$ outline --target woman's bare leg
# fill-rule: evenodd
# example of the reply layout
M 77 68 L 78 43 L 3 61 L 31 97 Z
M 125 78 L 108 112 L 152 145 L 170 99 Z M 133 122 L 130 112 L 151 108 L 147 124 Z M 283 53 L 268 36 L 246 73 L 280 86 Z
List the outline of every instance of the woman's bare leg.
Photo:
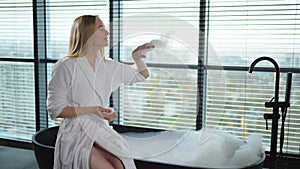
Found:
M 122 163 L 120 159 L 115 156 L 111 153 L 107 151 L 101 147 L 99 146 L 95 146 L 96 149 L 111 163 L 112 166 L 113 164 L 114 169 L 124 169 L 123 163 Z
M 103 155 L 95 146 L 93 146 L 90 153 L 89 162 L 90 169 L 114 169 L 114 167 L 108 159 L 104 156 Z

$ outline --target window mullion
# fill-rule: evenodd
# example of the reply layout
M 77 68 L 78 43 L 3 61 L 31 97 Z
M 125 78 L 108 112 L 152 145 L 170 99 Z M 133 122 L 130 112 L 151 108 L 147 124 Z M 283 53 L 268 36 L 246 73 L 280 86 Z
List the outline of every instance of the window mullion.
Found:
M 36 130 L 39 131 L 40 129 L 47 128 L 48 126 L 48 117 L 46 109 L 46 104 L 47 82 L 47 66 L 46 68 L 47 63 L 40 61 L 46 59 L 46 12 L 45 5 L 46 7 L 45 1 L 41 1 L 33 0 L 33 9 L 34 43 L 34 59 L 35 81 L 35 99 L 36 105 L 35 103 L 36 109 Z
M 205 33 L 206 9 L 206 0 L 201 0 L 200 3 L 199 22 L 199 36 L 198 65 L 197 84 L 198 88 L 197 97 L 197 109 L 196 126 L 196 130 L 200 130 L 203 126 L 205 113 L 204 112 L 205 106 L 206 94 L 204 94 L 206 90 L 205 85 L 205 79 L 206 72 L 204 68 L 205 54 Z

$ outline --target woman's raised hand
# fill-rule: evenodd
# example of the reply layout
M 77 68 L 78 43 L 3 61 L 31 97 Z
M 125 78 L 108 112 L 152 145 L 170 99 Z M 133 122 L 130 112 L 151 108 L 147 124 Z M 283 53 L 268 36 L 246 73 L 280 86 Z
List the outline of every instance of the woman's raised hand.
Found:
M 133 59 L 141 58 L 145 58 L 146 56 L 144 55 L 144 51 L 151 49 L 155 47 L 153 44 L 147 43 L 145 44 L 144 44 L 140 46 L 138 46 L 134 51 L 133 49 L 132 55 Z

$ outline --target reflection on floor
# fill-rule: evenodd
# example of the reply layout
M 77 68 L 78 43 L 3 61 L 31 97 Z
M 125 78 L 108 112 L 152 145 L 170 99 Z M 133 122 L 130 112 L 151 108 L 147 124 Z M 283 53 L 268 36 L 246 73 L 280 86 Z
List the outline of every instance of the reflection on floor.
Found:
M 22 149 L 9 147 L 5 146 L 0 146 L 0 168 L 3 169 L 38 169 L 38 167 L 33 150 Z

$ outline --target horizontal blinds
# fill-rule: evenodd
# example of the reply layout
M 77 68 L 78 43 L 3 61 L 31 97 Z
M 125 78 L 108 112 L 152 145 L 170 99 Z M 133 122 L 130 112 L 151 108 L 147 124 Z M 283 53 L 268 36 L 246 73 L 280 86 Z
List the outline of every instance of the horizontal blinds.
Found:
M 83 1 L 73 0 L 63 0 L 65 1 L 57 0 L 49 0 L 46 4 L 46 17 L 47 51 L 47 58 L 57 59 L 66 56 L 68 50 L 68 46 L 71 27 L 73 22 L 76 17 L 83 15 L 98 15 L 105 25 L 109 25 L 109 5 L 108 0 L 87 0 Z
M 26 141 L 30 140 L 35 131 L 36 122 L 35 119 L 35 101 L 34 78 L 34 64 L 29 62 L 22 62 L 22 59 L 33 59 L 33 20 L 32 13 L 33 9 L 31 1 L 19 0 L 2 0 L 0 4 L 0 51 L 0 74 L 0 138 Z M 2 61 L 9 59 L 13 60 L 15 59 L 20 61 Z
M 200 2 L 195 0 L 179 1 L 170 1 L 144 0 L 138 1 L 127 1 L 125 0 L 121 2 L 120 8 L 117 7 L 113 9 L 114 14 L 119 13 L 120 17 L 120 27 L 113 27 L 116 33 L 112 35 L 116 43 L 120 44 L 120 61 L 132 63 L 133 62 L 131 54 L 132 50 L 138 46 L 153 40 L 159 41 L 154 50 L 145 53 L 147 57 L 145 62 L 150 64 L 150 77 L 145 82 L 134 84 L 125 84 L 120 89 L 120 123 L 126 125 L 152 128 L 169 129 L 194 129 L 196 124 L 197 90 L 197 69 L 190 69 L 187 65 L 197 65 L 198 61 L 198 41 L 199 33 L 198 29 L 199 21 L 199 9 Z M 120 33 L 116 30 L 121 28 Z M 162 67 L 161 64 L 167 64 Z M 173 66 L 169 68 L 168 64 Z
M 17 140 L 30 140 L 32 136 L 35 132 L 35 102 L 34 79 L 34 68 L 33 63 L 27 63 L 7 62 L 1 61 L 0 64 L 0 122 L 0 138 L 10 139 Z
M 274 96 L 275 74 L 271 72 L 254 72 L 251 74 L 245 71 L 236 71 L 240 66 L 245 67 L 249 67 L 252 61 L 258 57 L 263 56 L 268 56 L 274 58 L 278 63 L 281 68 L 286 68 L 292 71 L 299 68 L 299 40 L 298 31 L 299 23 L 298 6 L 296 0 L 284 0 L 272 1 L 268 0 L 242 1 L 218 0 L 211 0 L 207 9 L 207 25 L 209 50 L 207 56 L 209 65 L 226 66 L 226 70 L 209 70 L 208 76 L 206 125 L 212 127 L 216 126 L 238 135 L 242 138 L 246 138 L 249 134 L 258 133 L 262 135 L 265 148 L 269 152 L 271 129 L 271 119 L 268 123 L 270 129 L 266 131 L 266 123 L 263 117 L 263 113 L 272 113 L 272 108 L 265 108 L 264 103 L 270 100 Z M 285 139 L 284 152 L 295 154 L 299 154 L 299 118 L 299 87 L 298 74 L 294 72 L 293 77 L 291 96 L 291 103 L 285 124 Z M 279 100 L 284 102 L 286 81 L 286 74 L 281 72 L 280 85 L 280 91 Z M 268 62 L 263 61 L 256 66 L 269 68 L 273 69 L 273 66 Z M 221 74 L 223 79 L 216 78 L 215 74 Z M 281 127 L 281 118 L 278 126 Z M 220 92 L 225 94 L 220 96 Z
M 142 1 L 122 1 L 121 3 L 120 12 L 118 8 L 112 10 L 115 13 L 120 13 L 122 30 L 120 35 L 112 35 L 115 36 L 119 36 L 119 41 L 122 46 L 120 55 L 121 61 L 131 62 L 131 51 L 137 46 L 151 41 L 152 40 L 159 40 L 162 44 L 157 46 L 157 49 L 152 52 L 147 53 L 148 58 L 147 63 L 160 63 L 183 64 L 192 64 L 196 65 L 198 62 L 198 53 L 199 29 L 198 31 L 199 23 L 199 8 L 200 2 L 195 0 L 177 1 L 140 0 Z M 118 29 L 121 27 L 115 27 L 112 29 Z
M 197 90 L 196 77 L 192 75 L 196 75 L 196 70 L 161 68 L 150 68 L 151 75 L 149 79 L 142 83 L 121 86 L 120 91 L 120 110 L 122 118 L 121 123 L 128 125 L 152 128 L 169 129 L 191 129 L 195 128 L 196 112 L 197 92 L 194 92 Z
M 272 109 L 264 107 L 264 103 L 270 100 L 274 95 L 273 73 L 261 74 L 252 74 L 251 77 L 246 78 L 245 72 L 238 72 L 226 71 L 226 88 L 223 89 L 224 96 L 220 97 L 214 90 L 208 88 L 208 93 L 207 95 L 208 101 L 206 117 L 206 125 L 210 127 L 218 127 L 233 133 L 243 138 L 251 134 L 257 133 L 262 135 L 265 146 L 268 147 L 270 143 L 271 127 L 271 119 L 268 123 L 270 129 L 266 131 L 266 124 L 263 118 L 263 113 L 272 113 Z M 299 149 L 299 140 L 300 136 L 298 132 L 299 130 L 299 108 L 298 104 L 299 100 L 298 94 L 299 87 L 298 74 L 294 75 L 292 94 L 291 97 L 291 106 L 289 110 L 285 125 L 286 130 L 285 143 L 285 151 L 297 154 Z M 283 75 L 280 80 L 280 94 L 281 98 L 284 98 L 286 76 Z M 281 120 L 279 123 L 279 127 L 281 127 Z
M 0 39 L 1 43 L 0 44 L 0 58 L 33 58 L 33 27 L 32 6 L 32 2 L 24 0 L 13 0 L 15 1 L 7 0 L 2 0 L 0 3 L 0 35 L 1 33 Z
M 215 50 L 216 54 L 219 59 L 219 63 L 213 60 L 209 60 L 209 64 L 220 65 L 224 65 L 237 66 L 241 65 L 246 66 L 250 64 L 255 58 L 265 55 L 276 59 L 281 67 L 299 67 L 299 40 L 297 40 L 299 32 L 299 20 L 297 0 L 279 0 L 275 1 L 267 0 L 243 1 L 219 0 L 211 0 L 209 3 L 209 42 Z

